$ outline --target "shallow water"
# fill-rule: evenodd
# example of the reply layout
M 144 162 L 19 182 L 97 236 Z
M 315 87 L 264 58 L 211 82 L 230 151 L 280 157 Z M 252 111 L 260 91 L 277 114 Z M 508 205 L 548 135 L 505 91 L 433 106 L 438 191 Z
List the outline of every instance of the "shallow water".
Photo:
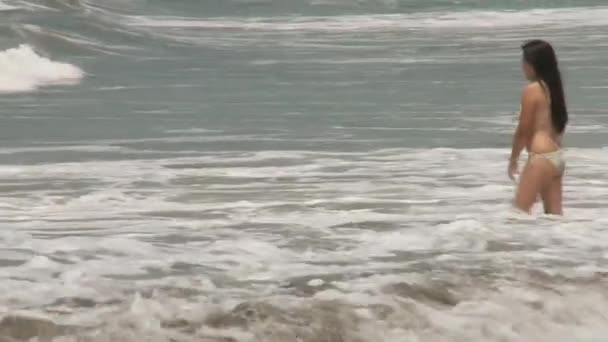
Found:
M 608 220 L 601 213 L 608 203 L 606 63 L 608 59 L 607 9 L 599 1 L 522 3 L 508 0 L 483 6 L 476 2 L 418 1 L 163 2 L 159 1 L 4 1 L 0 2 L 0 238 L 0 340 L 109 341 L 366 341 L 604 341 L 608 330 L 606 287 Z M 557 48 L 566 81 L 571 120 L 566 141 L 565 218 L 543 216 L 539 205 L 531 217 L 510 210 L 514 187 L 505 173 L 521 82 L 518 45 L 532 36 L 550 39 Z

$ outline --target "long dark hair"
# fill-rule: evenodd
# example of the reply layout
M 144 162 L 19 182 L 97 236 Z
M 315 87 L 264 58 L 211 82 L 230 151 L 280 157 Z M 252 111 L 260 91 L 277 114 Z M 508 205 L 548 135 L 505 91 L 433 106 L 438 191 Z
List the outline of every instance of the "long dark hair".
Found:
M 562 81 L 557 59 L 554 49 L 548 42 L 541 40 L 532 40 L 522 44 L 523 56 L 524 61 L 534 68 L 537 78 L 543 87 L 547 85 L 551 101 L 551 111 L 552 123 L 557 133 L 562 134 L 568 121 L 568 115 Z

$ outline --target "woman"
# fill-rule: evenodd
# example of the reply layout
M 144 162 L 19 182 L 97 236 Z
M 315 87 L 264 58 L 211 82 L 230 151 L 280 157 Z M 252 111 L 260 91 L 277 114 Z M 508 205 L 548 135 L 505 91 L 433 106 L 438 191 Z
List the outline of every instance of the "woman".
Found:
M 561 142 L 568 120 L 568 116 L 560 73 L 556 56 L 554 50 L 550 44 L 541 40 L 532 40 L 522 45 L 523 55 L 523 68 L 525 76 L 530 82 L 523 91 L 519 124 L 514 134 L 512 149 L 508 171 L 510 178 L 514 180 L 518 169 L 518 160 L 523 147 L 527 149 L 529 157 L 520 178 L 515 200 L 515 205 L 520 209 L 528 213 L 539 195 L 543 201 L 545 214 L 562 215 L 562 180 L 565 168 L 561 147 Z

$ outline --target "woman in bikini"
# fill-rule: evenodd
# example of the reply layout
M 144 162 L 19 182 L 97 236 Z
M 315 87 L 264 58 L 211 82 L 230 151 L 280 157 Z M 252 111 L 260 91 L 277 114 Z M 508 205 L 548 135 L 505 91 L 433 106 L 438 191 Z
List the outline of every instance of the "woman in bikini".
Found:
M 520 178 L 515 200 L 515 206 L 521 210 L 529 213 L 531 208 L 536 201 L 539 195 L 543 200 L 545 214 L 562 215 L 562 180 L 565 168 L 561 147 L 562 138 L 568 121 L 568 117 L 561 77 L 556 56 L 554 50 L 550 44 L 541 40 L 532 40 L 522 45 L 523 55 L 523 68 L 525 76 L 530 82 L 525 88 L 522 95 L 519 123 L 514 135 L 508 171 L 510 178 L 514 180 L 518 170 L 518 162 L 520 154 L 524 147 L 528 150 L 528 159 Z

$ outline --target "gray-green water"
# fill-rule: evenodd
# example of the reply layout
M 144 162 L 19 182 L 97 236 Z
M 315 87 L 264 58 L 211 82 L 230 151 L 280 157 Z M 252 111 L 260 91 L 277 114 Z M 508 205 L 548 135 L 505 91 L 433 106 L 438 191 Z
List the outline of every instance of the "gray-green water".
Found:
M 57 341 L 532 341 L 603 341 L 608 333 L 606 312 L 607 218 L 601 213 L 608 203 L 607 151 L 608 99 L 608 9 L 602 1 L 367 1 L 345 0 L 174 1 L 114 0 L 82 1 L 0 1 L 0 313 L 0 335 L 20 340 L 55 337 Z M 509 211 L 514 186 L 506 178 L 506 162 L 522 86 L 519 45 L 529 38 L 545 38 L 555 45 L 563 69 L 571 118 L 566 140 L 568 161 L 564 218 L 521 217 Z

